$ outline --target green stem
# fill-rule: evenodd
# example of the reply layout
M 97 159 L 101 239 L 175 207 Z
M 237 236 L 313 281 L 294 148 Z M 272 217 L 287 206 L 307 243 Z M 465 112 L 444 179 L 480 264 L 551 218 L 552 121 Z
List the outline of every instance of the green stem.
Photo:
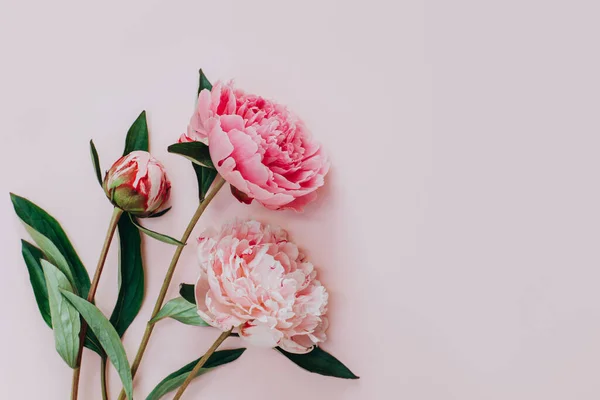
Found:
M 193 370 L 189 374 L 184 382 L 180 387 L 175 396 L 172 400 L 179 400 L 190 383 L 198 374 L 201 368 L 202 368 L 209 358 L 229 335 L 230 335 L 233 329 L 222 333 L 195 366 Z
M 123 210 L 115 207 L 112 216 L 96 269 L 86 300 L 93 303 L 99 282 L 108 253 L 109 248 Z M 71 400 L 77 400 L 80 374 L 80 370 L 84 344 L 87 331 L 87 323 L 81 318 L 81 327 L 79 339 L 79 346 L 76 366 L 73 371 L 71 395 Z
M 101 382 L 102 396 L 102 400 L 108 400 L 107 378 L 107 358 L 102 356 L 101 361 Z
M 182 236 L 180 241 L 186 243 L 198 221 L 208 205 L 212 200 L 224 184 L 225 180 L 218 174 L 213 182 L 212 189 L 199 205 Z M 149 320 L 153 319 L 161 309 L 179 259 L 183 250 L 184 246 L 178 246 L 176 249 L 165 277 L 159 294 L 154 307 L 153 311 Z M 131 368 L 132 377 L 135 377 L 145 351 L 147 347 L 154 328 L 155 324 L 148 322 L 139 348 Z M 117 400 L 124 400 L 126 396 L 125 391 L 122 390 Z

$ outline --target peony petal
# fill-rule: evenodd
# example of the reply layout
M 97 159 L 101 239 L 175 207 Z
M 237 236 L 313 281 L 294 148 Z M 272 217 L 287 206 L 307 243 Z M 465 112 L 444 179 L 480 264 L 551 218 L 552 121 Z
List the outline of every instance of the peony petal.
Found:
M 254 321 L 252 322 L 248 322 L 243 325 L 240 330 L 240 335 L 243 339 L 256 346 L 269 348 L 277 346 L 283 337 L 283 334 L 279 331 L 271 327 L 268 322 L 263 323 L 263 322 Z
M 290 353 L 300 354 L 304 354 L 308 353 L 313 350 L 314 345 L 304 346 L 291 339 L 283 338 L 278 345 L 284 350 Z
M 209 141 L 209 150 L 211 158 L 213 162 L 218 167 L 225 159 L 231 155 L 234 150 L 233 146 L 229 139 L 228 135 L 221 129 L 220 123 L 215 123 L 210 131 L 208 135 Z
M 234 157 L 236 160 L 237 168 L 245 179 L 250 182 L 261 187 L 265 187 L 268 179 L 270 178 L 269 172 L 265 165 L 262 164 L 262 158 L 260 154 L 254 154 L 246 158 L 241 158 Z
M 196 283 L 195 288 L 195 295 L 196 303 L 198 307 L 198 313 L 203 320 L 212 326 L 217 327 L 217 325 L 214 316 L 208 310 L 206 306 L 206 300 L 207 294 L 210 289 L 206 277 L 206 273 L 201 273 Z
M 297 198 L 291 202 L 281 206 L 280 209 L 288 209 L 293 210 L 297 212 L 303 212 L 304 208 L 308 204 L 316 200 L 317 196 L 316 192 L 312 192 Z

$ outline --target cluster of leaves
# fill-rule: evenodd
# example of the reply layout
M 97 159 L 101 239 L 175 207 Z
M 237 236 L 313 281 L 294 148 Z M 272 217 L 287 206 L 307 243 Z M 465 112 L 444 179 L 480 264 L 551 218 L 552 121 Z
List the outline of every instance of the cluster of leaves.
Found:
M 40 314 L 48 326 L 53 329 L 56 350 L 70 368 L 76 368 L 81 328 L 81 317 L 90 326 L 86 333 L 84 346 L 97 353 L 104 360 L 109 359 L 117 370 L 128 398 L 132 398 L 132 375 L 121 338 L 138 314 L 143 300 L 145 282 L 140 232 L 167 243 L 182 246 L 180 241 L 145 228 L 131 215 L 125 218 L 121 217 L 118 222 L 119 244 L 119 291 L 114 309 L 109 319 L 93 304 L 86 300 L 90 287 L 89 275 L 65 232 L 57 220 L 44 210 L 26 198 L 11 193 L 11 198 L 15 211 L 36 245 L 22 239 L 22 253 Z M 148 124 L 144 110 L 133 123 L 126 136 L 124 155 L 137 150 L 148 151 Z M 150 398 L 157 398 L 181 384 L 193 366 L 176 372 L 176 379 L 170 376 L 153 391 Z M 195 168 L 199 183 L 200 201 L 204 197 L 216 175 L 213 165 Z M 236 360 L 245 349 L 235 349 L 215 353 L 201 373 L 208 371 L 216 366 Z M 206 325 L 189 306 L 187 312 L 169 316 L 191 325 Z M 90 140 L 90 151 L 96 177 L 101 187 L 103 181 L 99 156 L 94 143 Z M 165 313 L 171 308 L 181 309 L 176 300 L 165 304 Z M 166 209 L 150 217 L 159 217 L 170 210 Z M 156 322 L 164 317 L 164 313 L 157 316 L 152 322 Z
M 70 367 L 76 368 L 80 337 L 80 315 L 90 327 L 86 335 L 84 345 L 98 354 L 102 359 L 108 357 L 119 373 L 129 398 L 132 394 L 132 382 L 130 368 L 120 338 L 139 311 L 143 294 L 143 271 L 139 246 L 124 246 L 121 250 L 121 287 L 119 293 L 119 299 L 110 321 L 96 307 L 85 299 L 90 288 L 90 280 L 87 272 L 64 231 L 58 222 L 45 211 L 25 198 L 11 194 L 14 209 L 38 247 L 24 240 L 22 242 L 22 252 L 29 274 L 34 294 L 41 314 L 46 323 L 53 329 L 57 351 Z M 120 241 L 128 241 L 127 235 L 139 234 L 136 229 L 132 230 L 125 226 Z M 122 263 L 123 259 L 137 259 L 140 263 Z M 130 285 L 132 277 L 136 284 Z
M 108 358 L 117 370 L 129 398 L 132 398 L 132 378 L 129 363 L 120 339 L 136 317 L 141 307 L 144 294 L 144 272 L 141 251 L 141 238 L 134 219 L 122 218 L 118 222 L 119 242 L 119 288 L 117 300 L 110 318 L 105 317 L 96 306 L 86 300 L 90 287 L 90 279 L 88 273 L 63 229 L 55 218 L 28 199 L 11 194 L 14 209 L 37 246 L 22 239 L 22 254 L 28 270 L 32 287 L 40 313 L 47 325 L 53 329 L 57 352 L 71 368 L 77 367 L 77 358 L 80 341 L 81 317 L 90 327 L 86 334 L 84 345 L 104 359 Z M 145 112 L 142 112 L 128 131 L 124 155 L 136 150 L 148 150 L 148 132 Z M 98 180 L 102 184 L 98 153 L 91 142 L 91 153 Z

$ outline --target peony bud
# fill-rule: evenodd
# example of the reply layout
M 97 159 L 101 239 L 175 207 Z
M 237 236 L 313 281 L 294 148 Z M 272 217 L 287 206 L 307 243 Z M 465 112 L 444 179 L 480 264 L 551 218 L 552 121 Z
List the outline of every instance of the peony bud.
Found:
M 147 152 L 143 151 L 134 151 L 116 161 L 106 174 L 103 185 L 104 190 L 107 196 L 115 206 L 134 215 L 143 217 L 151 215 L 160 209 L 168 200 L 171 186 L 166 174 L 164 166 Z

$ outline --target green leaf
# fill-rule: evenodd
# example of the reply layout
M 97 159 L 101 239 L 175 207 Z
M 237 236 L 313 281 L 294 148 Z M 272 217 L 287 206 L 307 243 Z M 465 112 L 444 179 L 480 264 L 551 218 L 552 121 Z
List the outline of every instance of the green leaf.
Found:
M 202 69 L 200 69 L 199 72 L 199 77 L 198 96 L 202 90 L 206 89 L 210 91 L 211 89 L 212 91 L 212 85 L 208 79 L 205 75 Z
M 87 296 L 90 286 L 90 280 L 87 272 L 66 234 L 58 222 L 45 211 L 30 201 L 24 198 L 11 193 L 11 198 L 15 210 L 19 218 L 26 224 L 50 240 L 67 262 L 74 281 L 76 291 L 83 297 Z
M 168 146 L 168 152 L 181 155 L 193 162 L 202 166 L 214 169 L 214 165 L 211 158 L 208 146 L 201 142 L 187 142 L 183 143 L 178 143 Z
M 147 126 L 146 112 L 142 111 L 141 113 L 132 125 L 128 131 L 126 139 L 124 152 L 123 155 L 126 155 L 136 150 L 149 151 L 148 124 Z
M 52 323 L 46 281 L 40 260 L 43 259 L 43 253 L 38 248 L 26 241 L 22 239 L 22 254 L 29 273 L 30 280 L 38 308 L 44 320 L 49 327 L 52 327 Z
M 62 290 L 62 294 L 77 310 L 97 337 L 111 362 L 117 371 L 120 377 L 128 399 L 133 399 L 132 376 L 130 366 L 118 333 L 107 319 L 97 307 L 87 301 L 68 291 Z
M 39 249 L 26 241 L 22 240 L 22 254 L 29 272 L 31 282 L 38 307 L 43 318 L 47 325 L 52 329 L 52 322 L 48 296 L 48 291 L 45 278 L 42 267 L 41 261 L 44 257 L 43 252 Z M 103 354 L 100 344 L 94 334 L 88 330 L 84 345 L 91 350 L 101 355 Z
M 41 260 L 41 264 L 44 272 L 49 298 L 49 303 L 51 314 L 56 349 L 59 354 L 71 368 L 76 368 L 79 348 L 79 334 L 81 327 L 79 315 L 76 309 L 67 301 L 61 296 L 61 290 L 72 294 L 73 289 L 66 276 L 56 267 L 46 260 Z
M 318 347 L 315 347 L 310 353 L 304 354 L 295 354 L 287 352 L 278 347 L 276 349 L 285 356 L 297 365 L 308 371 L 322 375 L 346 379 L 358 379 L 360 378 L 350 371 L 347 367 L 334 357 Z
M 197 308 L 195 304 L 189 302 L 182 297 L 178 297 L 171 300 L 166 303 L 155 317 L 149 322 L 155 323 L 165 318 L 172 318 L 187 325 L 202 326 L 209 326 L 206 322 L 201 319 L 197 312 Z
M 55 245 L 46 237 L 25 223 L 24 224 L 25 228 L 35 242 L 41 249 L 48 260 L 62 272 L 68 279 L 71 284 L 74 285 L 74 278 L 66 260 Z
M 103 182 L 102 181 L 102 175 L 101 170 L 98 153 L 95 146 L 92 139 L 91 141 L 90 139 L 90 149 L 93 165 L 97 179 L 100 185 L 102 186 Z
M 199 195 L 199 200 L 203 201 L 210 187 L 217 175 L 217 171 L 215 169 L 204 167 L 198 164 L 192 162 L 192 166 L 194 169 L 197 178 Z
M 165 209 L 150 215 L 146 218 L 156 218 L 164 215 L 172 209 L 172 207 L 169 207 Z
M 101 358 L 106 356 L 98 339 L 94 333 L 92 331 L 88 330 L 86 333 L 86 337 L 84 342 L 84 346 L 98 354 Z
M 144 295 L 144 273 L 142 256 L 141 251 L 141 239 L 139 231 L 133 224 L 129 218 L 120 218 L 118 223 L 119 241 L 119 291 L 117 301 L 111 316 L 110 321 L 119 335 L 122 336 L 133 321 L 137 315 L 141 307 Z
M 179 293 L 185 300 L 192 304 L 196 305 L 195 292 L 195 286 L 194 284 L 190 284 L 182 283 L 181 285 L 180 283 Z
M 141 231 L 147 235 L 155 239 L 168 244 L 179 246 L 185 246 L 185 243 L 183 243 L 178 240 L 166 235 L 153 231 L 149 229 L 145 228 L 136 222 L 134 218 L 130 215 L 129 215 L 132 223 Z
M 180 369 L 169 375 L 160 382 L 147 397 L 146 400 L 159 400 L 166 394 L 180 387 L 181 386 L 200 359 L 200 357 Z M 246 349 L 244 348 L 237 349 L 218 351 L 211 355 L 203 368 L 201 368 L 196 376 L 197 377 L 205 373 L 218 366 L 234 361 L 241 356 Z

